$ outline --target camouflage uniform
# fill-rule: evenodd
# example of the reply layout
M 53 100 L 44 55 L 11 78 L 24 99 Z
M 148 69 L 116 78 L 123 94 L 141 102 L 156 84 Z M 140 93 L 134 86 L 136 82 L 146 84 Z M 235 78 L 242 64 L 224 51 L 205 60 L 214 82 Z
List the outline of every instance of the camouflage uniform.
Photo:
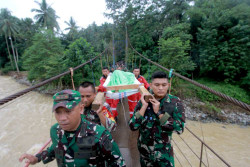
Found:
M 115 131 L 117 125 L 115 120 L 110 110 L 110 108 L 109 104 L 105 102 L 101 112 L 103 113 L 106 119 L 106 126 L 105 126 L 109 132 Z M 82 117 L 87 120 L 98 124 L 101 125 L 101 121 L 98 115 L 95 111 L 91 110 L 92 105 L 88 106 L 90 107 L 85 107 L 83 112 Z
M 77 166 L 75 167 L 86 166 L 98 166 L 102 167 L 105 166 L 105 162 L 110 166 L 125 166 L 125 162 L 121 155 L 117 144 L 113 140 L 111 135 L 105 128 L 94 123 L 92 123 L 86 120 L 82 119 L 82 121 L 77 130 L 73 133 L 62 130 L 58 124 L 53 125 L 50 131 L 51 136 L 53 144 L 45 151 L 44 151 L 39 155 L 36 156 L 43 160 L 44 165 L 45 164 L 55 159 L 56 159 L 59 167 L 72 167 Z
M 56 159 L 59 167 L 83 167 L 92 166 L 97 167 L 110 166 L 115 167 L 126 166 L 123 158 L 121 154 L 118 145 L 114 141 L 110 133 L 104 127 L 88 121 L 81 117 L 81 123 L 75 131 L 65 131 L 60 127 L 58 123 L 52 126 L 50 130 L 50 134 L 52 141 L 52 145 L 45 151 L 41 153 L 36 155 L 39 163 L 42 160 L 44 164 Z M 81 96 L 79 92 L 71 90 L 65 90 L 58 93 L 53 96 L 54 101 L 53 112 L 59 107 L 63 107 L 71 109 L 79 104 L 81 100 Z
M 172 134 L 173 130 L 179 134 L 183 133 L 184 128 L 185 118 L 185 112 L 182 103 L 179 98 L 171 95 L 167 94 L 164 98 L 160 100 L 160 108 L 159 112 L 163 114 L 161 119 L 154 113 L 153 108 L 150 102 L 148 106 L 143 117 L 138 111 L 140 110 L 142 105 L 141 101 L 139 101 L 135 108 L 133 116 L 130 120 L 129 123 L 131 130 L 139 130 L 138 147 L 140 154 L 140 161 L 142 167 L 147 166 L 173 167 L 174 164 L 173 148 L 171 144 Z

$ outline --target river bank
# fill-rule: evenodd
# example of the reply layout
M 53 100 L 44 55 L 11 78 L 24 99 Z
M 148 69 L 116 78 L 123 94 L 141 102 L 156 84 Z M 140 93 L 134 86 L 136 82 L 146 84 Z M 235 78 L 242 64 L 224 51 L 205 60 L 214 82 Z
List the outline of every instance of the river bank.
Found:
M 51 111 L 53 103 L 53 101 L 50 95 L 42 94 L 36 91 L 32 91 L 27 94 L 20 97 L 0 107 L 0 161 L 1 166 L 22 167 L 26 164 L 18 162 L 20 155 L 26 152 L 32 154 L 36 153 L 48 139 L 51 126 L 56 122 L 54 115 Z M 250 155 L 250 135 L 250 126 L 241 126 L 234 124 L 229 124 L 212 122 L 206 123 L 198 121 L 192 121 L 188 119 L 186 121 L 186 126 L 196 135 L 200 138 L 228 163 L 232 166 L 248 166 L 250 163 L 249 153 Z M 175 167 L 190 166 L 189 161 L 194 166 L 198 166 L 199 160 L 194 154 L 200 155 L 201 148 L 201 144 L 188 130 L 184 130 L 184 133 L 180 136 L 174 133 L 173 135 L 175 157 L 179 157 L 175 159 Z M 30 87 L 23 84 L 19 84 L 16 80 L 9 76 L 0 76 L 0 99 Z M 130 135 L 127 133 L 128 127 L 121 126 L 121 121 L 127 122 L 129 118 L 129 113 L 124 111 L 121 102 L 118 106 L 118 112 L 121 117 L 120 117 L 117 130 L 119 137 L 126 143 L 119 143 L 125 145 L 119 145 L 123 152 L 127 142 L 128 143 L 135 143 L 131 146 L 136 146 L 136 142 L 132 142 L 126 138 L 124 138 Z M 206 164 L 206 166 L 225 166 L 212 152 L 207 149 L 207 153 L 203 152 L 203 160 Z M 45 165 L 51 167 L 56 166 L 56 161 L 51 163 Z M 128 108 L 126 100 L 123 100 L 123 107 Z M 136 158 L 134 153 L 126 154 L 126 156 L 132 156 Z M 36 167 L 40 167 L 45 166 L 41 163 L 36 165 Z M 182 141 L 183 138 L 190 147 L 190 148 Z M 126 120 L 123 114 L 127 114 Z M 207 165 L 206 161 L 209 161 L 209 165 Z M 181 147 L 181 151 L 177 149 Z M 190 150 L 191 147 L 194 153 Z M 117 139 L 118 144 L 120 140 Z M 185 157 L 189 160 L 188 162 Z M 129 162 L 127 162 L 129 167 Z M 183 155 L 184 152 L 185 158 Z
M 212 104 L 205 102 L 203 102 L 196 98 L 184 98 L 186 99 L 182 99 L 186 112 L 186 118 L 190 120 L 196 121 L 209 122 L 216 122 L 228 124 L 235 124 L 247 126 L 250 126 L 250 116 L 249 112 L 243 109 L 228 102 L 220 102 Z M 8 75 L 15 79 L 18 83 L 23 84 L 29 86 L 33 84 L 28 81 L 26 72 L 22 72 L 18 75 L 14 72 L 9 72 Z M 37 91 L 44 94 L 52 95 L 60 90 L 57 89 L 51 90 L 47 91 L 49 90 L 38 89 Z

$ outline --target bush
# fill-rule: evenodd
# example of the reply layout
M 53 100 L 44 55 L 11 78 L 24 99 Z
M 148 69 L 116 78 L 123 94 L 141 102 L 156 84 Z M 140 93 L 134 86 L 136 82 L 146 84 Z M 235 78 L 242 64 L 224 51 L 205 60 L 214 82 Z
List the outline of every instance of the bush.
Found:
M 205 102 L 214 102 L 225 101 L 225 100 L 209 92 L 190 83 L 179 79 L 179 83 L 176 85 L 173 84 L 173 91 L 172 89 L 173 94 L 180 95 L 184 98 L 187 98 L 196 97 L 202 101 Z M 195 80 L 198 82 L 214 90 L 227 95 L 238 100 L 249 104 L 250 102 L 250 97 L 248 93 L 247 95 L 247 91 L 241 88 L 237 85 L 233 85 L 222 82 L 217 82 L 204 78 L 202 79 Z

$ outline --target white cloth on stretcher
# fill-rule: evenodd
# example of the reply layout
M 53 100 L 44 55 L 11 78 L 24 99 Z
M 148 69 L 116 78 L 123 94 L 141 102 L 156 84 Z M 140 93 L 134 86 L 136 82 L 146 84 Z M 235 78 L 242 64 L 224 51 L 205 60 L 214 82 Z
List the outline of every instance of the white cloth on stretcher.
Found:
M 127 91 L 123 92 L 114 92 L 114 93 L 111 91 L 110 90 L 106 92 L 106 97 L 110 99 L 119 99 L 130 96 L 131 95 L 138 93 L 140 91 L 137 89 L 128 89 Z M 108 87 L 107 86 L 110 81 L 110 80 L 112 73 L 110 73 L 107 78 L 104 84 L 103 85 L 104 87 Z M 141 84 L 136 78 L 134 81 L 134 84 Z

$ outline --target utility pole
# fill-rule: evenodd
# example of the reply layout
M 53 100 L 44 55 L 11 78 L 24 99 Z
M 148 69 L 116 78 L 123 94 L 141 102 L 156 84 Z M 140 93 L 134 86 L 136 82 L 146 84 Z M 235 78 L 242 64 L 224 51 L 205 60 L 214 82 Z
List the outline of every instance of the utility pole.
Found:
M 125 66 L 127 69 L 127 65 L 128 53 L 128 39 L 127 26 L 125 21 L 125 23 L 126 37 L 126 45 L 125 52 L 126 50 L 125 57 Z
M 113 54 L 113 67 L 115 70 L 115 47 L 114 38 L 114 34 L 112 30 L 112 40 Z

